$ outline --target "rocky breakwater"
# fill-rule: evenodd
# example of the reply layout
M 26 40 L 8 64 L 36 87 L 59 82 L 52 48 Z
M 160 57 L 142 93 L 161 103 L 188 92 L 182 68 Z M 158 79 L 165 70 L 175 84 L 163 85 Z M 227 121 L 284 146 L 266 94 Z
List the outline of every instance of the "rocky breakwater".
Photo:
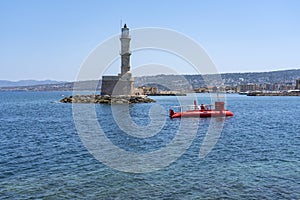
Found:
M 75 96 L 66 97 L 60 100 L 60 102 L 65 103 L 87 103 L 106 104 L 122 104 L 141 103 L 149 103 L 154 102 L 156 101 L 152 99 L 147 97 L 146 95 L 134 95 L 128 96 L 122 95 L 118 96 L 100 95 L 73 95 Z

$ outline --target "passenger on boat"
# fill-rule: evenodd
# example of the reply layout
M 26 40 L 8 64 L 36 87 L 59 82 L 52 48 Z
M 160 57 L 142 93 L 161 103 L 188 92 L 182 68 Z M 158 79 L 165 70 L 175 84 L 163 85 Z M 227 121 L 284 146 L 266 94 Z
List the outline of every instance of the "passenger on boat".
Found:
M 210 105 L 205 105 L 205 110 L 211 110 L 211 109 Z
M 205 108 L 203 104 L 201 104 L 200 109 L 201 107 L 201 111 L 205 110 Z

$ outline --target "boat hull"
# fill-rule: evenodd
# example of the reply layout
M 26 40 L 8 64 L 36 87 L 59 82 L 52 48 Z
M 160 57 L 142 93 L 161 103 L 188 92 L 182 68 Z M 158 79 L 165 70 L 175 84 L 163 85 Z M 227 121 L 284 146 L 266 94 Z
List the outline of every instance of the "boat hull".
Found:
M 173 118 L 190 117 L 198 117 L 202 118 L 215 117 L 226 117 L 233 116 L 233 113 L 231 111 L 227 110 L 219 110 L 221 111 L 215 110 L 207 110 L 203 111 L 199 110 L 193 110 L 182 112 L 178 112 L 176 113 L 172 110 L 170 110 L 170 117 Z

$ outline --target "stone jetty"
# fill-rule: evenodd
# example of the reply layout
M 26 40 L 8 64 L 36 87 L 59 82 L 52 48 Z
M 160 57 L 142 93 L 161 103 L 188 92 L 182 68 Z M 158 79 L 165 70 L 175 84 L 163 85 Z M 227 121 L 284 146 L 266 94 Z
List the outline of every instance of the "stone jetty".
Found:
M 250 92 L 246 95 L 249 96 L 300 96 L 300 91 L 298 90 L 293 90 L 295 91 L 285 92 L 266 92 L 268 93 L 262 92 Z
M 147 97 L 146 95 L 121 95 L 117 96 L 103 95 L 73 95 L 75 96 L 66 97 L 60 100 L 61 103 L 86 103 L 105 104 L 123 104 L 142 103 L 149 103 L 154 102 L 156 101 L 152 99 Z

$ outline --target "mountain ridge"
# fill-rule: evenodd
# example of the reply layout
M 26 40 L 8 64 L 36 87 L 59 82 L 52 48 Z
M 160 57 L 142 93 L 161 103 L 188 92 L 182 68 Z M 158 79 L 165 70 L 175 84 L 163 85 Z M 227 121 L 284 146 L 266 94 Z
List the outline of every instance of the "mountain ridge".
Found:
M 25 80 L 12 81 L 8 80 L 0 80 L 0 87 L 8 87 L 25 86 L 30 86 L 39 85 L 54 84 L 65 83 L 66 81 L 47 80 L 38 80 L 29 79 Z
M 296 79 L 300 79 L 300 69 L 290 69 L 288 70 L 283 70 L 264 72 L 247 72 L 225 73 L 219 74 L 222 79 L 214 80 L 216 74 L 198 75 L 197 74 L 191 75 L 163 75 L 165 74 L 150 76 L 145 76 L 135 77 L 135 87 L 146 86 L 156 86 L 163 90 L 163 85 L 171 85 L 174 90 L 182 90 L 186 89 L 188 90 L 208 86 L 208 83 L 204 80 L 212 79 L 214 81 L 212 85 L 218 85 L 233 86 L 233 87 L 244 84 L 252 83 L 261 84 L 268 83 L 272 84 L 276 83 L 287 84 L 294 84 Z M 69 82 L 49 80 L 40 81 L 32 80 L 10 81 L 0 80 L 0 87 L 0 91 L 68 91 L 73 90 L 74 82 Z M 90 90 L 91 84 L 93 82 L 97 84 L 97 91 L 101 89 L 101 80 L 88 80 L 86 81 L 81 81 L 79 88 L 82 89 Z M 3 82 L 5 86 L 1 85 Z

